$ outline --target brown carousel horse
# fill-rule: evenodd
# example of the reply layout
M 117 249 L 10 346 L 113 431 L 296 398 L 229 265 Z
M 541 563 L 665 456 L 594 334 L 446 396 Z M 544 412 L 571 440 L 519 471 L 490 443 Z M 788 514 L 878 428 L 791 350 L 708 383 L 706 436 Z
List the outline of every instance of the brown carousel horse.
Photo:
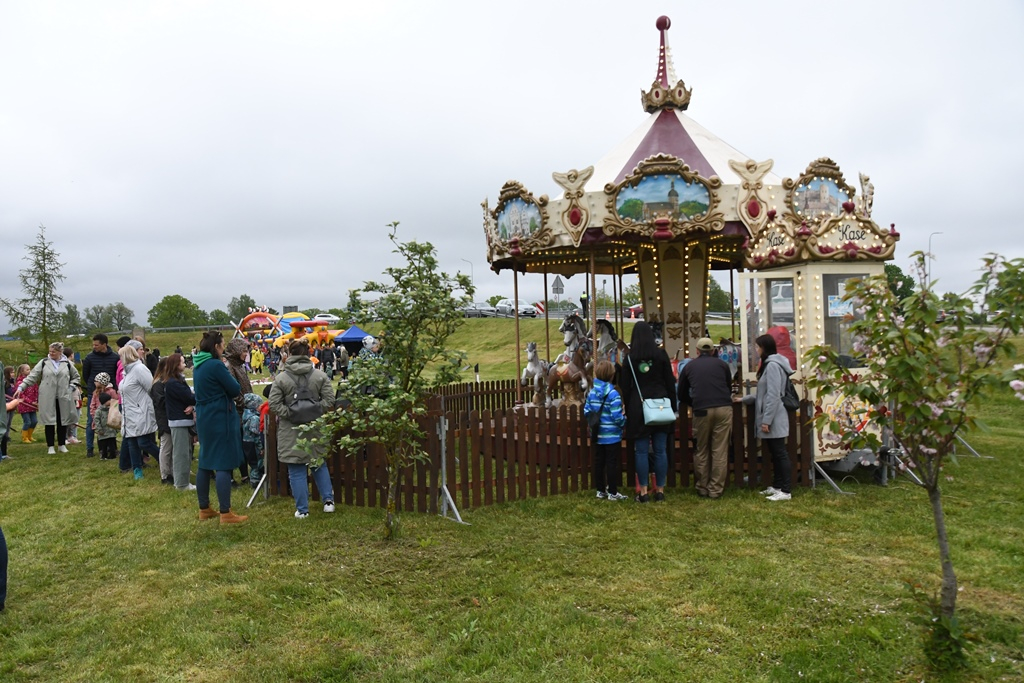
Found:
M 569 313 L 558 330 L 563 333 L 563 339 L 566 349 L 564 353 L 555 358 L 548 372 L 547 384 L 549 396 L 558 383 L 562 383 L 562 405 L 574 405 L 582 407 L 589 387 L 589 380 L 587 374 L 587 365 L 591 358 L 592 343 L 587 339 L 586 329 L 581 317 L 574 313 Z

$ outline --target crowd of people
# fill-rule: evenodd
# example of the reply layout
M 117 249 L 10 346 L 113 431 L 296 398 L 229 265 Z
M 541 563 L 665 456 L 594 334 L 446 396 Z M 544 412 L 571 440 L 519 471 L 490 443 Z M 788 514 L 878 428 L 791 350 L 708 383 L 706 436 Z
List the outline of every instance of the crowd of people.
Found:
M 34 430 L 42 423 L 49 454 L 69 452 L 67 446 L 79 443 L 77 429 L 84 412 L 86 457 L 118 461 L 121 473 L 143 480 L 146 468 L 156 465 L 162 482 L 180 491 L 196 492 L 200 520 L 219 518 L 222 524 L 237 524 L 248 519 L 231 511 L 231 491 L 246 481 L 256 489 L 263 474 L 264 435 L 267 416 L 272 405 L 281 424 L 277 432 L 280 461 L 287 464 L 298 519 L 309 516 L 307 472 L 311 473 L 328 513 L 336 510 L 330 477 L 322 455 L 299 447 L 299 426 L 305 421 L 292 403 L 298 385 L 311 392 L 319 414 L 334 407 L 333 375 L 348 376 L 349 356 L 343 346 L 310 349 L 304 340 L 293 340 L 283 348 L 239 338 L 226 342 L 219 331 L 209 331 L 186 359 L 180 346 L 167 356 L 146 347 L 143 339 L 124 336 L 116 341 L 116 352 L 104 333 L 92 337 L 92 351 L 83 358 L 81 375 L 76 368 L 72 351 L 58 342 L 50 345 L 47 357 L 34 364 L 2 369 L 8 414 L 2 437 L 2 455 L 7 458 L 14 413 L 21 415 L 23 443 L 34 443 Z M 265 366 L 274 379 L 260 397 L 254 393 L 250 375 L 261 375 Z M 380 356 L 379 341 L 367 335 L 360 355 Z M 191 480 L 192 466 L 198 445 L 198 460 L 194 484 Z M 210 485 L 216 490 L 217 508 L 211 506 Z M 193 368 L 192 386 L 185 380 L 187 367 Z
M 595 379 L 584 406 L 584 414 L 592 417 L 594 479 L 597 499 L 622 500 L 627 497 L 619 492 L 621 449 L 623 437 L 633 443 L 638 490 L 633 500 L 642 503 L 665 501 L 664 488 L 667 476 L 667 443 L 676 426 L 674 421 L 663 424 L 649 421 L 644 405 L 646 400 L 667 401 L 675 415 L 682 404 L 691 407 L 696 445 L 693 458 L 696 492 L 701 498 L 716 499 L 724 495 L 733 415 L 732 404 L 740 401 L 754 407 L 758 438 L 765 444 L 772 458 L 773 483 L 761 492 L 770 501 L 791 500 L 791 466 L 786 445 L 789 434 L 789 415 L 781 400 L 793 369 L 788 358 L 778 351 L 775 338 L 767 334 L 754 340 L 759 359 L 756 393 L 741 398 L 733 393 L 732 374 L 727 363 L 714 355 L 715 345 L 708 337 L 697 340 L 697 356 L 682 366 L 677 381 L 666 351 L 657 345 L 652 327 L 646 322 L 635 323 L 629 348 L 619 369 L 609 361 L 599 361 L 595 366 Z M 612 383 L 619 376 L 618 390 Z

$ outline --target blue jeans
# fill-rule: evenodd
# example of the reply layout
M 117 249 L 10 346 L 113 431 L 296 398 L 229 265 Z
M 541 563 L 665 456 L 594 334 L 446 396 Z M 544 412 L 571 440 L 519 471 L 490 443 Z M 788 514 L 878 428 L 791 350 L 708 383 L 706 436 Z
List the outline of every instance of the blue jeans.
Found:
M 139 469 L 142 467 L 142 452 L 144 451 L 152 457 L 159 459 L 160 450 L 153 438 L 153 434 L 147 434 L 135 437 L 125 437 L 122 442 L 127 445 L 132 468 Z
M 209 495 L 211 478 L 215 479 L 215 484 L 218 500 L 220 513 L 225 514 L 230 511 L 231 499 L 231 487 L 233 470 L 219 470 L 215 471 L 199 468 L 196 475 L 196 484 L 199 509 L 206 509 L 210 507 L 210 500 Z
M 7 595 L 8 567 L 8 551 L 5 538 L 1 527 L 0 529 L 0 610 L 4 609 Z
M 93 422 L 91 410 L 91 392 L 83 396 L 83 401 L 87 408 L 86 441 L 87 453 L 94 451 L 94 435 Z
M 635 466 L 640 485 L 644 487 L 648 486 L 650 470 L 649 460 L 650 445 L 653 441 L 654 471 L 656 479 L 656 486 L 660 488 L 665 486 L 667 470 L 667 444 L 668 432 L 661 431 L 659 432 L 652 432 L 649 439 L 639 439 L 634 442 L 635 452 Z
M 38 424 L 37 412 L 29 412 L 27 413 L 21 413 L 23 424 L 22 429 L 27 430 L 34 429 Z
M 308 502 L 309 492 L 307 480 L 307 466 L 303 464 L 297 464 L 287 463 L 289 482 L 298 512 L 305 514 L 309 511 Z M 323 501 L 334 501 L 333 488 L 329 471 L 325 464 L 312 471 L 314 482 Z

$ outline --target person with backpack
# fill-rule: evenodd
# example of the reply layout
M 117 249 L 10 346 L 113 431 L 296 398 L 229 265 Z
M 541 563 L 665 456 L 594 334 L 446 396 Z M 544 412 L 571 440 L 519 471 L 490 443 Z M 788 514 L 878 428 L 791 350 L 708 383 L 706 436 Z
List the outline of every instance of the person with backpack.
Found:
M 626 419 L 621 399 L 613 384 L 615 373 L 615 365 L 607 360 L 601 360 L 596 364 L 594 385 L 588 394 L 584 408 L 584 413 L 592 427 L 594 478 L 597 499 L 616 501 L 624 500 L 628 497 L 619 493 L 622 432 Z
M 305 340 L 292 340 L 288 345 L 288 356 L 270 389 L 269 402 L 272 411 L 279 419 L 277 434 L 278 460 L 287 465 L 290 485 L 296 506 L 294 516 L 298 519 L 309 517 L 307 468 L 311 470 L 318 491 L 324 502 L 323 509 L 325 513 L 335 512 L 334 494 L 330 474 L 323 457 L 316 449 L 304 450 L 297 445 L 300 425 L 310 422 L 334 407 L 335 393 L 331 382 L 325 373 L 313 367 Z
M 786 357 L 778 353 L 775 338 L 766 334 L 755 339 L 755 346 L 761 360 L 757 373 L 758 378 L 756 394 L 743 397 L 743 404 L 754 404 L 758 437 L 765 443 L 772 457 L 773 471 L 773 484 L 761 492 L 769 501 L 783 501 L 791 499 L 791 465 L 786 446 L 786 440 L 789 434 L 789 414 L 782 401 L 790 378 L 794 371 Z

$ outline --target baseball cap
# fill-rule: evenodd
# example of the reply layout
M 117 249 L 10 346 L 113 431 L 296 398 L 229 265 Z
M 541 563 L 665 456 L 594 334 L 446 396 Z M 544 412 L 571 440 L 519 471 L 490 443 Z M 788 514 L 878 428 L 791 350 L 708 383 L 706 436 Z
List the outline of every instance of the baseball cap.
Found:
M 714 348 L 714 344 L 711 338 L 703 337 L 698 340 L 696 345 L 697 349 L 704 350 L 710 350 Z

